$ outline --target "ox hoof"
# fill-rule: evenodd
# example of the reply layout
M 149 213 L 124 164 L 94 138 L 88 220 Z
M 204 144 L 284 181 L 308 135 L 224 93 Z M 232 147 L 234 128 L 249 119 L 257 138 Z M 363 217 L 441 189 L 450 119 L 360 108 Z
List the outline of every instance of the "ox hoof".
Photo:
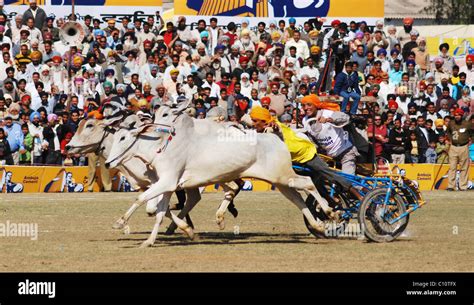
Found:
M 184 231 L 187 236 L 192 240 L 194 240 L 195 236 L 193 229 L 190 227 L 189 227 L 184 230 Z
M 148 240 L 144 241 L 140 246 L 140 248 L 147 248 L 152 246 L 153 244 L 154 243 Z
M 130 228 L 128 225 L 124 227 L 123 232 L 124 235 L 129 235 L 130 233 Z
M 121 218 L 115 222 L 112 227 L 114 229 L 115 229 L 119 230 L 124 229 L 125 225 L 125 223 L 123 219 Z
M 225 228 L 225 222 L 223 218 L 221 219 L 217 219 L 217 221 L 216 222 L 220 230 L 224 230 Z

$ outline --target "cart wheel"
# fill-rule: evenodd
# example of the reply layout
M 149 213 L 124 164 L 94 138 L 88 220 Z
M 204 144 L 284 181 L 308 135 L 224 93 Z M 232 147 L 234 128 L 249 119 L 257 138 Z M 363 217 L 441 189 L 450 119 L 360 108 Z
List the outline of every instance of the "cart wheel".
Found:
M 306 200 L 305 203 L 308 208 L 311 212 L 314 217 L 319 220 L 324 222 L 327 229 L 324 235 L 323 235 L 315 230 L 310 226 L 308 221 L 305 216 L 303 216 L 305 224 L 309 232 L 315 236 L 321 238 L 337 238 L 340 233 L 344 232 L 349 222 L 349 219 L 341 219 L 335 226 L 333 221 L 328 219 L 327 215 L 321 210 L 318 211 L 316 208 L 317 203 L 315 199 L 312 195 L 309 195 Z M 346 209 L 346 203 L 343 198 L 338 197 L 341 201 L 341 206 Z
M 409 220 L 409 215 L 401 219 L 394 224 L 390 224 L 389 221 L 396 218 L 407 211 L 403 199 L 399 194 L 392 192 L 391 196 L 388 203 L 384 205 L 387 189 L 380 188 L 370 191 L 365 197 L 359 210 L 358 217 L 362 232 L 370 241 L 379 242 L 390 242 L 400 236 L 407 227 Z

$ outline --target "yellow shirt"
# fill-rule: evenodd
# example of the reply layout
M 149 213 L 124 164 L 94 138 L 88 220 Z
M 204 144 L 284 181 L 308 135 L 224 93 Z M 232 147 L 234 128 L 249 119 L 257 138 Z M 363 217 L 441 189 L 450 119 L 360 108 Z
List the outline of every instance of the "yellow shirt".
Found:
M 277 121 L 278 126 L 279 126 L 283 136 L 284 141 L 288 148 L 291 154 L 292 162 L 301 163 L 305 163 L 313 159 L 316 154 L 317 154 L 317 150 L 314 144 L 307 140 L 299 137 L 296 134 L 291 128 Z

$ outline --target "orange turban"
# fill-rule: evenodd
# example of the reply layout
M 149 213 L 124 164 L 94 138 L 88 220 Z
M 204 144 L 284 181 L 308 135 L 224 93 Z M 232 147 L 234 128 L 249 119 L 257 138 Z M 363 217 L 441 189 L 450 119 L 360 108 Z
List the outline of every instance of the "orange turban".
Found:
M 93 111 L 89 112 L 87 117 L 90 118 L 94 118 L 98 120 L 102 120 L 103 118 L 103 114 L 96 110 Z
M 318 96 L 314 94 L 312 94 L 306 96 L 302 98 L 301 103 L 304 104 L 312 104 L 318 109 L 323 109 L 335 111 L 340 111 L 340 107 L 338 104 L 330 102 L 321 102 Z
M 33 59 L 41 59 L 42 56 L 41 52 L 37 51 L 33 51 L 32 53 L 31 51 L 30 58 Z
M 258 107 L 253 107 L 250 113 L 250 116 L 252 119 L 265 121 L 267 123 L 271 122 L 273 119 L 269 110 L 265 108 L 256 106 Z
M 403 19 L 403 23 L 406 23 L 413 24 L 414 20 L 412 17 L 406 17 Z

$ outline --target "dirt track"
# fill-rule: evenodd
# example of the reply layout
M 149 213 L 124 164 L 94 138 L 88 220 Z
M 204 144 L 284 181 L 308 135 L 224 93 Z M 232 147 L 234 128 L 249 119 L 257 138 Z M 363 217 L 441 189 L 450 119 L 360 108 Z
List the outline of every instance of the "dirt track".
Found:
M 236 220 L 227 212 L 226 230 L 220 232 L 214 221 L 214 214 L 223 194 L 204 194 L 203 200 L 192 213 L 198 239 L 190 242 L 184 235 L 165 236 L 160 234 L 153 248 L 137 249 L 141 242 L 145 240 L 152 227 L 154 218 L 147 217 L 144 209 L 139 209 L 130 221 L 131 235 L 126 235 L 111 229 L 112 224 L 129 206 L 136 194 L 111 193 L 93 194 L 40 194 L 0 195 L 0 223 L 37 223 L 39 230 L 38 241 L 33 241 L 26 237 L 0 237 L 0 271 L 218 271 L 453 271 L 474 271 L 473 255 L 474 229 L 472 225 L 474 192 L 452 193 L 439 191 L 424 193 L 429 203 L 413 215 L 408 226 L 407 235 L 390 244 L 375 244 L 355 239 L 329 240 L 318 240 L 308 234 L 299 211 L 278 193 L 242 193 L 235 201 L 240 213 Z M 458 234 L 452 234 L 457 227 Z M 166 227 L 170 221 L 165 220 Z

